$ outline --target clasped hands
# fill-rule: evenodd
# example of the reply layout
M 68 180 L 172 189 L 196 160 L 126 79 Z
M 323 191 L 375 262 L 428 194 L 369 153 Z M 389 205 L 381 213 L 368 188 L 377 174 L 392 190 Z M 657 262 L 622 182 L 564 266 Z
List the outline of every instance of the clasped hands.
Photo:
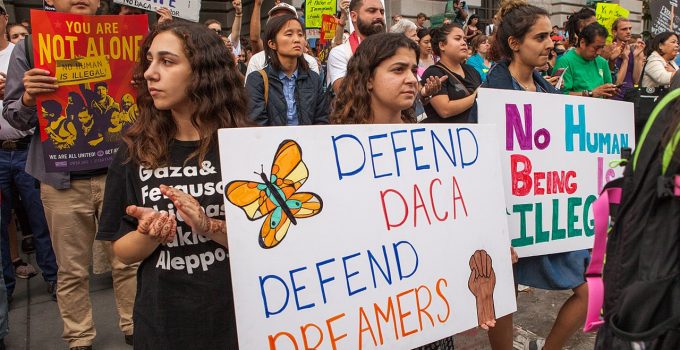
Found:
M 138 220 L 138 225 L 137 230 L 140 234 L 147 235 L 161 244 L 172 242 L 175 238 L 177 230 L 177 216 L 166 211 L 158 211 L 150 208 L 131 205 L 126 208 L 126 213 Z M 186 224 L 190 226 L 193 232 L 207 237 L 210 231 L 210 219 L 195 198 L 185 193 L 178 189 L 164 185 L 160 185 L 161 193 L 172 201 L 178 213 Z

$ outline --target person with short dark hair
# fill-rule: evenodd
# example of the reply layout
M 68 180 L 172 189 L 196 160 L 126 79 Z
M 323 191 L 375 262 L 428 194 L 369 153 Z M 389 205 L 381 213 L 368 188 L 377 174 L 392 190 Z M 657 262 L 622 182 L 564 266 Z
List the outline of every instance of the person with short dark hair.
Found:
M 246 82 L 246 89 L 250 99 L 249 110 L 249 118 L 255 123 L 266 126 L 306 125 L 328 124 L 329 103 L 328 98 L 323 89 L 323 82 L 318 74 L 310 69 L 303 55 L 304 48 L 306 44 L 304 29 L 299 19 L 291 15 L 283 15 L 270 19 L 265 29 L 265 52 L 268 58 L 267 67 L 262 70 L 251 73 Z
M 562 91 L 567 94 L 590 97 L 609 98 L 618 93 L 618 89 L 615 84 L 612 84 L 612 76 L 610 71 L 609 64 L 607 60 L 599 56 L 600 53 L 605 46 L 608 33 L 607 29 L 599 23 L 595 22 L 583 28 L 580 33 L 577 41 L 575 49 L 568 51 L 558 59 L 554 69 L 566 68 L 562 75 L 563 81 Z
M 476 122 L 476 113 L 471 113 L 476 107 L 476 102 L 477 89 L 482 83 L 479 73 L 471 66 L 464 63 L 468 56 L 468 48 L 463 30 L 457 23 L 451 23 L 432 30 L 432 48 L 435 54 L 440 58 L 439 62 L 425 70 L 422 77 L 423 84 L 430 77 L 438 77 L 448 76 L 447 80 L 443 82 L 440 90 L 435 92 L 429 104 L 424 105 L 427 117 L 423 122 L 428 123 L 459 123 Z
M 8 24 L 6 30 L 7 36 L 9 40 L 12 44 L 15 44 L 30 34 L 27 28 L 20 24 L 15 23 L 13 24 Z
M 678 54 L 678 35 L 672 32 L 664 32 L 657 35 L 652 41 L 648 50 L 648 57 L 646 66 L 644 70 L 644 74 L 640 85 L 644 87 L 653 87 L 666 86 L 670 85 L 671 80 L 678 70 L 678 66 L 675 62 L 675 59 Z
M 415 23 L 418 29 L 418 30 L 425 29 L 425 22 L 429 20 L 429 18 L 425 13 L 421 12 L 417 14 L 416 19 L 416 23 Z

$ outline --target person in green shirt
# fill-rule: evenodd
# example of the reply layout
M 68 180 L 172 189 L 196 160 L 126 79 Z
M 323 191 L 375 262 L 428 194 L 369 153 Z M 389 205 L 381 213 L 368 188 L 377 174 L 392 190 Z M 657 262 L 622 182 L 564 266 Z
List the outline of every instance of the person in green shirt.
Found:
M 566 94 L 590 97 L 607 98 L 616 95 L 618 89 L 616 85 L 612 84 L 612 79 L 608 61 L 600 56 L 599 54 L 606 44 L 606 39 L 608 35 L 607 28 L 596 22 L 585 27 L 581 32 L 576 46 L 574 49 L 567 52 L 559 58 L 554 69 L 555 72 L 561 68 L 565 69 L 563 75 L 563 83 L 561 90 Z

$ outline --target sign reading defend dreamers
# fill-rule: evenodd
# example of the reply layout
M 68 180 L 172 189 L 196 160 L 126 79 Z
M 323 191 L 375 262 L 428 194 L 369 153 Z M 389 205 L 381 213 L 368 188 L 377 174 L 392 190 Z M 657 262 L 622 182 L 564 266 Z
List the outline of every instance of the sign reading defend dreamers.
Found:
M 592 205 L 606 183 L 622 175 L 623 167 L 610 168 L 610 162 L 621 159 L 620 148 L 627 147 L 634 148 L 635 142 L 633 107 L 632 103 L 585 97 L 491 89 L 481 89 L 478 95 L 479 122 L 497 124 L 501 150 L 510 237 L 512 243 L 520 257 L 550 254 L 592 248 L 594 231 L 593 212 Z
M 488 125 L 450 124 L 446 125 L 359 125 L 225 129 L 219 131 L 221 165 L 225 188 L 225 206 L 239 343 L 243 349 L 295 350 L 312 349 L 411 349 L 477 326 L 480 320 L 497 318 L 515 311 L 516 307 L 495 127 Z M 250 140 L 251 147 L 244 148 L 242 140 Z

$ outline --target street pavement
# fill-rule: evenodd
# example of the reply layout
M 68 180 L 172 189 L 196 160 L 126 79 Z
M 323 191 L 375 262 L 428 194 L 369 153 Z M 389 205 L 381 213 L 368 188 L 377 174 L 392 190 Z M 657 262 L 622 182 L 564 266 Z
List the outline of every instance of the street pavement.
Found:
M 60 350 L 68 348 L 60 337 L 63 327 L 56 302 L 52 301 L 46 290 L 46 285 L 39 275 L 29 280 L 18 279 L 13 301 L 10 307 L 10 333 L 4 340 L 9 350 Z M 561 305 L 571 295 L 571 291 L 546 291 L 530 289 L 520 292 L 518 299 L 518 311 L 515 315 L 515 349 L 523 350 L 522 343 L 528 340 L 544 337 L 548 334 Z M 129 350 L 133 348 L 125 344 L 123 335 L 119 330 L 110 274 L 91 276 L 90 282 L 91 298 L 97 335 L 93 346 L 94 350 Z M 485 331 L 475 329 L 456 336 L 456 349 L 490 349 Z M 571 340 L 566 349 L 577 350 L 593 350 L 595 336 L 579 331 Z

